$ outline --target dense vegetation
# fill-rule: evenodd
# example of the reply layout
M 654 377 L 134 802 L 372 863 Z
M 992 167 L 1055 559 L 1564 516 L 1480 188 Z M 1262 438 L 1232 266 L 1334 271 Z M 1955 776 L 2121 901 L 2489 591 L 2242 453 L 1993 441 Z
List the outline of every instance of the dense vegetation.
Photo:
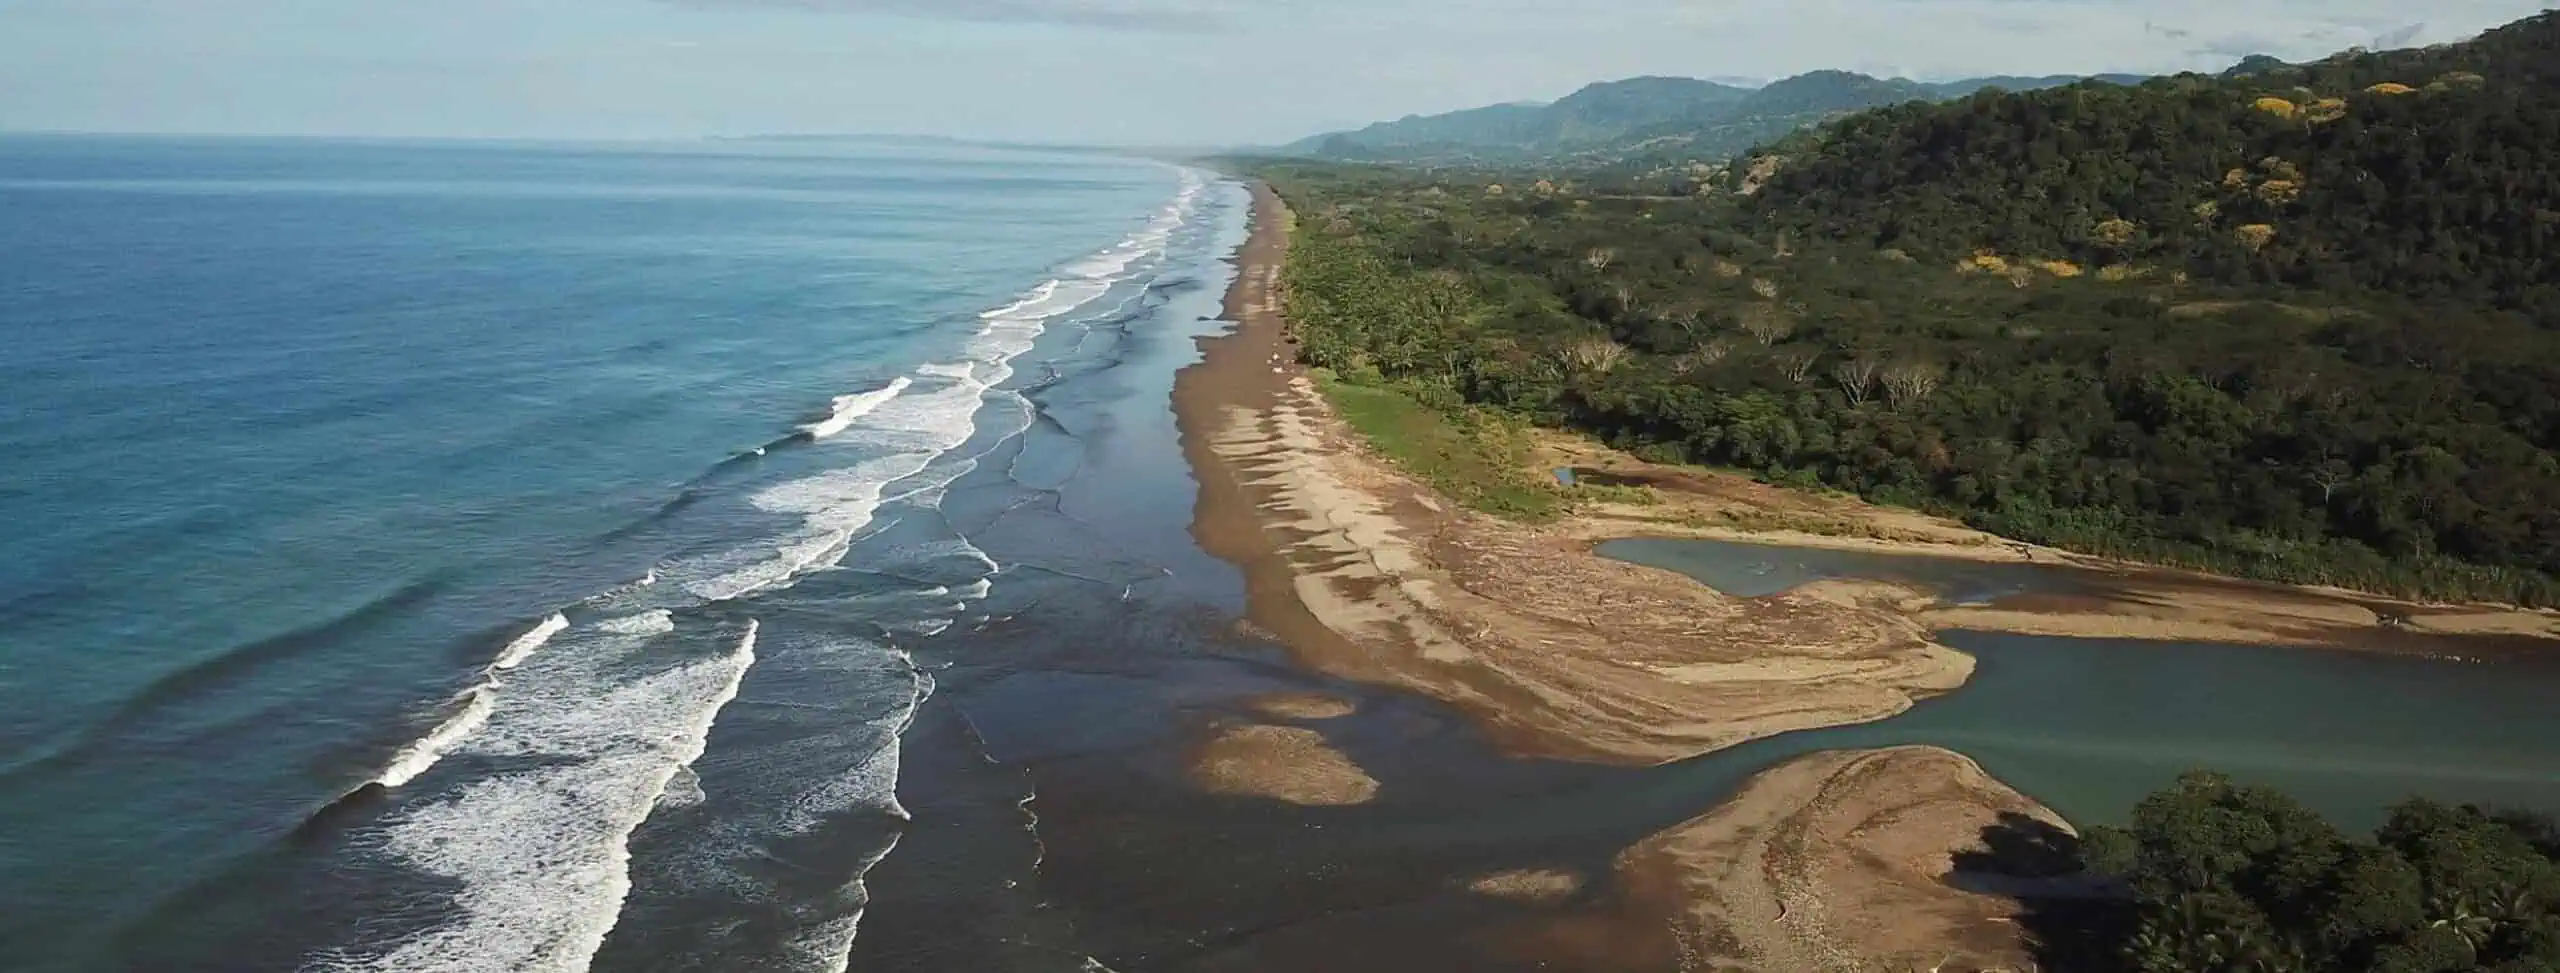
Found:
M 1752 89 L 1687 78 L 1646 77 L 1592 84 L 1554 103 L 1498 105 L 1379 123 L 1354 131 L 1315 136 L 1285 147 L 1284 153 L 1343 161 L 1383 161 L 1438 164 L 1535 162 L 1586 167 L 1642 161 L 1655 166 L 1721 161 L 1759 143 L 1844 113 L 1909 101 L 1958 98 L 1992 86 L 2026 91 L 2081 81 L 2078 76 L 1984 78 L 1936 84 L 1873 77 L 1844 71 L 1815 71 Z M 2111 74 L 2101 79 L 2132 83 L 2141 78 Z
M 1892 107 L 1796 140 L 1760 194 L 1669 198 L 1531 174 L 1463 178 L 1383 168 L 1274 163 L 1260 169 L 1301 213 L 1287 284 L 1304 356 L 1356 382 L 1391 384 L 1585 430 L 1659 459 L 1719 464 L 1953 513 L 2000 533 L 2080 549 L 2283 580 L 2549 604 L 2560 592 L 2560 308 L 2552 299 L 2560 143 L 2558 17 L 2546 15 L 2464 46 L 2334 60 L 2281 72 L 1973 97 L 1953 105 Z M 2320 117 L 2275 118 L 2268 84 L 2347 92 L 2334 103 L 2302 98 Z M 2387 76 L 2413 79 L 2410 93 L 2365 92 Z
M 2127 828 L 2093 830 L 2080 852 L 2090 869 L 2114 879 L 2122 896 L 2093 906 L 2064 906 L 2027 920 L 2051 966 L 2057 969 L 2143 973 L 2541 973 L 2560 968 L 2560 835 L 2546 819 L 2415 801 L 2400 806 L 2370 839 L 2348 838 L 2315 813 L 2280 794 L 2197 773 L 2142 802 Z
M 2356 55 L 2233 79 L 2164 78 L 2136 87 L 2083 85 L 2022 95 L 1982 94 L 1951 104 L 1911 103 L 1847 119 L 1777 171 L 1755 201 L 1761 222 L 1946 263 L 1982 250 L 2099 265 L 2168 266 L 2225 283 L 2283 285 L 2332 292 L 2362 289 L 2560 316 L 2560 104 L 2554 104 L 2560 36 L 2547 17 L 2494 32 L 2452 57 L 2436 51 Z

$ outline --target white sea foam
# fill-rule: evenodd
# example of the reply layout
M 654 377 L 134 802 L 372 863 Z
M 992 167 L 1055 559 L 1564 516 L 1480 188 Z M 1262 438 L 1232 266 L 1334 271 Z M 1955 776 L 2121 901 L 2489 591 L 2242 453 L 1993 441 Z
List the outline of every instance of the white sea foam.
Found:
M 1117 245 L 1060 268 L 1059 276 L 984 314 L 958 360 L 927 364 L 881 388 L 837 398 L 828 416 L 802 431 L 873 456 L 851 467 L 772 486 L 750 498 L 760 510 L 797 516 L 797 525 L 767 541 L 711 557 L 670 562 L 588 606 L 610 616 L 577 631 L 556 614 L 507 645 L 490 669 L 507 677 L 474 688 L 455 716 L 395 758 L 381 780 L 407 784 L 448 752 L 531 759 L 532 767 L 465 784 L 391 820 L 382 835 L 384 851 L 422 871 L 449 879 L 455 890 L 453 921 L 366 953 L 321 959 L 315 968 L 416 973 L 455 971 L 582 972 L 610 932 L 631 890 L 629 839 L 655 808 L 704 800 L 690 767 L 704 752 L 712 726 L 757 659 L 753 622 L 733 652 L 714 658 L 631 671 L 644 644 L 676 628 L 669 608 L 769 591 L 837 563 L 886 502 L 905 496 L 933 504 L 943 488 L 975 467 L 974 459 L 947 456 L 983 432 L 1009 437 L 1028 427 L 1035 413 L 1026 397 L 1000 388 L 1014 376 L 1013 360 L 1031 349 L 1051 325 L 1091 306 L 1163 253 L 1204 187 L 1187 171 L 1178 197 L 1144 228 Z M 861 734 L 879 746 L 850 771 L 777 803 L 750 834 L 802 833 L 845 811 L 868 806 L 898 817 L 899 741 L 933 688 L 931 676 L 900 657 L 914 684 L 905 706 Z M 892 839 L 859 866 L 848 890 L 856 904 L 849 915 L 814 922 L 792 937 L 819 968 L 843 971 L 868 895 L 861 877 L 896 844 Z M 983 577 L 954 590 L 954 612 L 992 590 Z M 952 549 L 999 571 L 998 562 L 962 539 Z M 671 591 L 639 595 L 663 577 Z
M 939 490 L 974 467 L 974 461 L 933 463 L 983 431 L 1009 437 L 1027 429 L 1036 416 L 1026 397 L 998 389 L 1015 374 L 1011 362 L 1034 347 L 1051 323 L 1083 310 L 1124 281 L 1142 263 L 1161 255 L 1174 233 L 1189 216 L 1206 184 L 1186 169 L 1179 194 L 1146 227 L 1119 244 L 1061 268 L 1061 276 L 1038 285 L 1013 302 L 981 314 L 981 329 L 966 343 L 963 360 L 927 364 L 916 369 L 920 380 L 941 383 L 940 388 L 906 395 L 876 410 L 849 435 L 880 447 L 923 454 L 933 473 L 898 483 L 908 498 L 939 502 Z M 801 795 L 773 827 L 784 833 L 802 833 L 851 808 L 872 807 L 905 819 L 907 812 L 897 799 L 900 741 L 934 687 L 932 677 L 899 652 L 895 655 L 913 680 L 912 696 L 880 749 L 844 775 Z M 844 973 L 869 896 L 863 877 L 896 846 L 894 838 L 860 864 L 848 889 L 857 905 L 847 914 L 803 927 L 789 942 L 794 968 Z M 760 508 L 826 511 L 848 524 L 857 508 L 864 523 L 881 501 L 878 487 L 850 489 L 875 477 L 857 477 L 846 483 L 826 483 L 822 477 L 795 486 L 787 505 L 770 493 L 758 498 Z M 896 556 L 964 556 L 982 563 L 989 575 L 942 592 L 952 613 L 988 596 L 1000 564 L 964 538 L 900 549 Z M 933 635 L 951 626 L 950 618 L 915 619 L 909 630 Z M 1015 407 L 1000 419 L 985 407 L 998 401 Z M 978 430 L 980 420 L 1002 424 Z M 775 560 L 790 559 L 788 544 Z
M 793 935 L 786 946 L 790 969 L 815 973 L 848 973 L 852 946 L 858 936 L 859 926 L 869 903 L 869 892 L 862 877 L 893 851 L 899 841 L 894 834 L 875 852 L 867 856 L 856 865 L 855 877 L 844 890 L 855 904 L 847 913 L 803 928 Z
M 902 651 L 892 653 L 912 680 L 909 700 L 886 736 L 883 746 L 846 775 L 805 794 L 792 804 L 779 829 L 786 834 L 807 834 L 833 815 L 855 807 L 874 807 L 905 821 L 913 818 L 895 794 L 899 780 L 902 740 L 922 706 L 936 689 L 935 680 Z M 847 914 L 803 928 L 788 943 L 793 969 L 840 973 L 848 971 L 851 949 L 869 902 L 867 873 L 894 850 L 898 837 L 893 833 L 877 851 L 858 863 L 846 890 L 855 904 Z
M 433 730 L 398 753 L 385 769 L 375 778 L 375 782 L 387 788 L 403 787 L 434 766 L 450 749 L 486 724 L 494 707 L 494 684 L 484 683 L 467 691 L 464 706 Z
M 671 612 L 663 608 L 632 615 L 610 618 L 597 621 L 594 626 L 600 631 L 619 635 L 653 635 L 674 631 L 674 624 Z
M 689 765 L 679 769 L 659 799 L 656 806 L 662 808 L 696 806 L 707 802 L 708 795 L 698 774 Z
M 532 667 L 512 689 L 525 694 L 521 704 L 501 708 L 486 731 L 466 744 L 471 753 L 546 756 L 540 768 L 486 778 L 395 819 L 386 832 L 385 850 L 416 868 L 454 881 L 455 917 L 444 925 L 404 937 L 386 953 L 323 958 L 312 969 L 409 973 L 581 973 L 613 927 L 630 889 L 628 841 L 681 772 L 702 754 L 717 714 L 736 694 L 755 657 L 756 623 L 750 622 L 735 651 L 616 682 L 605 673 L 643 638 L 611 637 L 582 640 L 577 658 Z
M 826 419 L 801 428 L 811 439 L 823 439 L 842 433 L 856 421 L 895 397 L 912 384 L 912 379 L 900 375 L 882 388 L 868 392 L 837 397 L 833 402 L 832 414 Z
M 516 668 L 557 634 L 568 627 L 568 622 L 563 615 L 555 613 L 541 621 L 537 626 L 515 639 L 505 646 L 490 665 L 490 669 L 502 671 Z
M 464 706 L 425 735 L 398 751 L 374 781 L 388 789 L 405 786 L 439 762 L 450 750 L 486 725 L 496 704 L 495 696 L 499 683 L 490 678 L 464 692 Z M 492 673 L 515 669 L 569 625 L 564 615 L 555 613 L 508 643 L 487 668 Z
M 872 523 L 886 486 L 922 470 L 935 454 L 913 451 L 878 457 L 851 467 L 777 485 L 752 496 L 751 503 L 761 510 L 802 515 L 800 528 L 763 546 L 739 550 L 689 566 L 700 575 L 683 583 L 685 591 L 709 601 L 724 601 L 781 585 L 807 573 L 837 564 L 855 535 Z

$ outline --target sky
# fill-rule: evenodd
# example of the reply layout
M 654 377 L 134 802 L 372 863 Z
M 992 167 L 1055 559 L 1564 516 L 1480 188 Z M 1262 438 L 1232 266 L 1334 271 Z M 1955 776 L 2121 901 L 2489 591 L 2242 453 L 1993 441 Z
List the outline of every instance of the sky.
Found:
M 1939 81 L 1974 75 L 2217 70 L 2252 52 L 2303 60 L 2352 46 L 2400 46 L 2456 40 L 2552 6 L 2549 0 L 1058 0 L 0 0 L 0 130 L 533 138 L 654 138 L 781 133 L 895 133 L 985 139 L 1198 147 L 1273 143 L 1404 114 L 1558 97 L 1590 81 L 1650 74 L 1762 80 L 1829 67 Z

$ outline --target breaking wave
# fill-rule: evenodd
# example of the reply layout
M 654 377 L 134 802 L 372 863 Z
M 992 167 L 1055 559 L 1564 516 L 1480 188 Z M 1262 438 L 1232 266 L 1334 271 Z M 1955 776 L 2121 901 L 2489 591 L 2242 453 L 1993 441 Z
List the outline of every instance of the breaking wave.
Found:
M 451 715 L 393 756 L 372 783 L 398 789 L 447 759 L 466 758 L 487 775 L 395 808 L 374 837 L 384 856 L 451 886 L 453 917 L 433 928 L 312 961 L 311 969 L 332 971 L 581 971 L 601 947 L 632 891 L 630 838 L 657 807 L 698 805 L 707 798 L 692 766 L 705 752 L 712 729 L 757 660 L 758 623 L 750 620 L 732 650 L 707 657 L 682 650 L 730 604 L 838 565 L 888 503 L 937 506 L 944 488 L 976 467 L 974 457 L 954 454 L 970 442 L 1018 436 L 1036 415 L 1030 399 L 1009 387 L 1014 365 L 1054 323 L 1087 310 L 1163 254 L 1206 186 L 1188 172 L 1174 201 L 1123 242 L 1074 261 L 1009 303 L 983 313 L 955 357 L 920 365 L 879 388 L 836 398 L 825 418 L 797 429 L 811 456 L 851 454 L 846 465 L 766 485 L 745 496 L 748 507 L 785 525 L 757 542 L 663 561 L 646 575 L 549 616 L 505 645 Z M 935 688 L 931 675 L 889 649 L 908 676 L 904 704 L 862 731 L 877 746 L 854 765 L 774 804 L 754 825 L 766 835 L 803 833 L 848 810 L 870 808 L 898 818 L 899 741 Z M 802 968 L 843 971 L 868 895 L 861 878 L 895 846 L 894 837 L 852 873 L 849 911 L 813 920 L 790 937 Z M 1000 565 L 962 537 L 936 543 L 984 565 L 984 576 L 953 582 L 922 617 L 886 621 L 892 630 L 939 633 L 968 602 L 987 597 Z
M 893 380 L 882 388 L 868 392 L 838 397 L 834 400 L 832 412 L 826 419 L 803 427 L 803 431 L 813 440 L 827 438 L 842 432 L 855 422 L 895 397 L 912 383 L 912 379 L 902 376 Z

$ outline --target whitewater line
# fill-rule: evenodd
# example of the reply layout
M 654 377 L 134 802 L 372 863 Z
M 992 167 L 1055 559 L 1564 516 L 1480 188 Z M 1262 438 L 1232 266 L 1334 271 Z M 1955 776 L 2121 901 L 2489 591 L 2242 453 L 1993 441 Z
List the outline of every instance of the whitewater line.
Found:
M 487 724 L 495 708 L 495 692 L 499 685 L 495 678 L 488 678 L 466 690 L 464 707 L 417 740 L 399 750 L 372 782 L 386 788 L 398 788 L 410 783 L 437 764 L 451 750 Z M 485 671 L 491 674 L 515 669 L 569 625 L 564 615 L 556 612 L 507 644 Z
M 859 923 L 867 912 L 870 898 L 866 882 L 867 874 L 893 852 L 903 835 L 903 830 L 892 833 L 882 848 L 858 866 L 848 887 L 863 902 L 845 918 L 794 938 L 791 946 L 805 955 L 819 955 L 816 942 L 835 938 L 824 952 L 831 958 L 825 968 L 828 973 L 848 973 L 852 947 L 858 939 Z M 910 704 L 895 729 L 889 734 L 882 753 L 874 758 L 885 757 L 889 765 L 890 786 L 884 811 L 906 823 L 914 819 L 896 795 L 899 755 L 905 734 L 913 727 L 922 709 L 939 685 L 905 650 L 893 649 L 891 655 L 907 669 L 911 682 Z
M 489 669 L 496 671 L 512 670 L 521 664 L 555 635 L 567 628 L 569 624 L 563 614 L 555 613 L 540 622 L 537 626 L 509 643 L 490 664 Z
M 811 440 L 822 440 L 843 432 L 859 419 L 896 397 L 912 384 L 912 379 L 899 375 L 882 388 L 867 392 L 837 397 L 833 402 L 832 412 L 827 419 L 801 427 L 803 431 Z
M 720 713 L 740 692 L 746 675 L 756 661 L 755 648 L 761 622 L 751 618 L 738 647 L 728 661 L 736 666 L 723 687 L 710 698 L 689 730 L 684 747 L 676 752 L 677 758 L 654 773 L 647 800 L 620 835 L 609 861 L 613 878 L 607 880 L 610 909 L 607 920 L 594 929 L 593 935 L 578 944 L 575 969 L 586 970 L 618 921 L 632 889 L 630 841 L 665 796 L 678 773 L 686 771 L 706 752 L 708 739 Z
M 467 701 L 461 710 L 426 735 L 400 751 L 373 782 L 387 788 L 399 788 L 409 783 L 439 762 L 448 750 L 488 723 L 494 707 L 495 682 L 484 682 L 467 691 Z

